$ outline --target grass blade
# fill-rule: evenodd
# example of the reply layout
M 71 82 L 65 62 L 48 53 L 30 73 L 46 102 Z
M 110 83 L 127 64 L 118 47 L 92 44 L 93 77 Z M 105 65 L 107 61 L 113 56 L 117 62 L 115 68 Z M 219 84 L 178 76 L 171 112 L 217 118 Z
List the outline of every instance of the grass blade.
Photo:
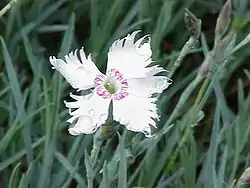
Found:
M 72 175 L 79 185 L 79 186 L 84 188 L 85 186 L 86 188 L 86 184 L 85 181 L 78 172 L 75 172 L 75 169 L 67 160 L 60 152 L 56 151 L 55 154 L 55 156 L 59 162 L 63 165 L 68 172 Z
M 17 183 L 18 179 L 17 181 L 19 171 L 20 171 L 21 162 L 19 162 L 14 168 L 11 175 L 8 188 L 16 188 L 17 187 Z
M 17 76 L 10 56 L 3 38 L 1 36 L 0 38 L 3 50 L 5 66 L 7 70 L 7 73 L 9 78 L 10 84 L 15 101 L 16 106 L 17 110 L 22 112 L 22 114 L 20 118 L 20 122 L 23 122 L 27 120 L 27 115 L 25 111 L 24 107 L 22 104 L 22 97 L 21 90 L 19 85 Z M 31 138 L 30 127 L 26 125 L 22 131 L 22 133 L 23 137 L 26 149 L 27 149 L 27 156 L 28 162 L 31 162 L 33 155 L 31 143 Z

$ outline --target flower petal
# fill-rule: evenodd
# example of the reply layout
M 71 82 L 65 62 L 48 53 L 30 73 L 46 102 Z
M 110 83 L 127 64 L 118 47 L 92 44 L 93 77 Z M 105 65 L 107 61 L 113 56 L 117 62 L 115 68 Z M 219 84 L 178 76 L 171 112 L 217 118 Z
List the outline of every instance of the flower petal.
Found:
M 155 103 L 156 99 L 154 98 L 137 97 L 132 95 L 130 95 L 125 98 L 121 100 L 113 101 L 113 116 L 114 120 L 115 120 L 126 126 L 127 129 L 136 132 L 141 132 L 145 134 L 147 136 L 151 136 L 151 130 L 150 125 L 156 127 L 156 124 L 154 119 L 158 119 L 156 104 Z
M 129 94 L 132 94 L 136 96 L 149 97 L 153 94 L 156 93 L 162 93 L 162 91 L 169 87 L 169 86 L 172 82 L 171 79 L 168 78 L 164 76 L 152 76 L 154 77 L 138 78 L 129 79 L 127 80 L 128 84 L 128 90 L 127 90 Z
M 136 34 L 140 31 L 136 31 L 131 34 L 128 34 L 127 37 L 120 39 L 116 40 L 112 45 L 109 50 L 108 57 L 107 71 L 108 71 L 112 69 L 116 69 L 123 74 L 125 78 L 133 78 L 144 77 L 148 71 L 147 67 L 151 62 L 151 56 L 152 52 L 150 46 L 150 41 L 145 41 L 147 37 L 150 40 L 149 36 L 145 36 L 135 41 L 135 38 Z
M 90 55 L 89 55 L 87 59 L 84 52 L 82 48 L 80 51 L 81 62 L 77 56 L 77 51 L 76 49 L 74 53 L 72 52 L 65 56 L 65 58 L 66 62 L 61 59 L 57 59 L 56 57 L 51 56 L 49 60 L 53 67 L 54 68 L 60 72 L 71 85 L 74 88 L 79 90 L 83 90 L 91 88 L 94 86 L 94 80 L 96 76 L 96 75 L 101 74 L 97 67 L 95 65 L 92 61 Z
M 164 68 L 157 66 L 159 65 L 154 65 L 156 66 L 147 67 L 148 72 L 146 74 L 147 78 L 149 76 L 155 76 L 153 75 L 157 74 L 161 72 L 165 72 L 166 70 Z
M 69 114 L 73 116 L 71 118 L 66 121 L 72 124 L 72 125 L 69 129 L 69 133 L 73 135 L 86 134 L 90 134 L 96 131 L 97 128 L 104 124 L 108 116 L 108 108 L 110 103 L 110 99 L 104 99 L 96 94 L 97 93 L 93 92 L 89 94 L 84 96 L 79 96 L 71 94 L 70 95 L 73 99 L 77 100 L 73 102 L 65 102 L 66 107 L 70 108 L 69 109 Z M 73 112 L 72 109 L 76 109 Z

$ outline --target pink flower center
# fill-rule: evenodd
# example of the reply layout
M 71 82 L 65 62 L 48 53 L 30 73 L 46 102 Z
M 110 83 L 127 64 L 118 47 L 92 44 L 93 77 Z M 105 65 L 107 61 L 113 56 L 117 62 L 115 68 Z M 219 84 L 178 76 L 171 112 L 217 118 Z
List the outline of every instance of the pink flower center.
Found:
M 97 94 L 105 99 L 109 99 L 120 100 L 128 96 L 128 92 L 126 91 L 128 87 L 128 85 L 127 80 L 123 78 L 123 76 L 119 71 L 115 69 L 111 69 L 110 71 L 109 69 L 107 76 L 103 75 L 97 75 L 94 81 L 95 90 Z

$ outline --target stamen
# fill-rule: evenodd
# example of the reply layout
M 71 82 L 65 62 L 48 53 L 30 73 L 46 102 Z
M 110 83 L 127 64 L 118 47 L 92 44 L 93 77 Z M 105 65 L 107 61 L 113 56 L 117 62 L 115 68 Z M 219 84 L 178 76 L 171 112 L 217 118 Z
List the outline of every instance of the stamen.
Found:
M 104 85 L 105 89 L 111 94 L 115 94 L 116 92 L 116 87 L 115 89 L 114 85 L 111 84 L 110 81 L 107 81 Z

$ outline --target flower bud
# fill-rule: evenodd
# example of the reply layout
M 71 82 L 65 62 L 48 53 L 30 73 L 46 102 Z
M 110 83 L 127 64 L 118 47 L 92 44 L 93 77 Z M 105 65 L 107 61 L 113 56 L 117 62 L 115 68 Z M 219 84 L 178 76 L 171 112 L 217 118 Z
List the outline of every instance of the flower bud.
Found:
M 109 139 L 114 135 L 117 133 L 118 129 L 118 123 L 114 121 L 113 123 L 109 124 L 103 124 L 100 129 L 99 128 L 95 135 L 95 140 L 100 141 L 108 140 Z
M 231 18 L 230 20 L 232 9 L 232 7 L 231 0 L 227 0 L 227 2 L 226 2 L 221 10 L 219 15 L 217 19 L 217 25 L 216 23 L 215 33 L 216 37 L 221 37 L 226 31 L 230 23 Z
M 186 26 L 189 32 L 190 36 L 195 36 L 193 37 L 198 38 L 200 36 L 201 30 L 201 20 L 196 18 L 196 16 L 187 9 L 185 9 L 185 13 L 184 20 Z
M 109 105 L 108 112 L 108 116 L 106 121 L 105 124 L 102 125 L 101 129 L 96 135 L 97 140 L 106 140 L 113 136 L 117 131 L 117 124 L 113 119 L 113 102 L 111 101 Z

